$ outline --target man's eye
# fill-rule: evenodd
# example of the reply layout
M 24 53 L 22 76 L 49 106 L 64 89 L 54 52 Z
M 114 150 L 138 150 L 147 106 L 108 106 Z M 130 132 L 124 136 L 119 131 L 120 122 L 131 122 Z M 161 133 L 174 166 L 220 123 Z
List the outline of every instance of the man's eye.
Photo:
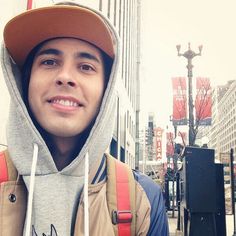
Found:
M 42 61 L 42 64 L 44 65 L 53 66 L 51 65 L 56 65 L 56 64 L 55 60 L 49 59 L 47 60 Z
M 94 68 L 91 66 L 87 64 L 84 64 L 80 66 L 80 69 L 84 71 L 94 71 Z

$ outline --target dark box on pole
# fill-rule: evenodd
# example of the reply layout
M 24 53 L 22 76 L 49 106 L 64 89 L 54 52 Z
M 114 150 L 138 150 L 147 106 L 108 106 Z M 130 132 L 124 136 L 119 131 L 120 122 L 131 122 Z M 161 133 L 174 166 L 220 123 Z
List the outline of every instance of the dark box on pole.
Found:
M 184 207 L 192 213 L 209 212 L 216 212 L 216 176 L 214 160 L 214 149 L 209 149 L 193 147 L 186 147 L 183 154 L 183 168 L 180 174 L 181 201 Z

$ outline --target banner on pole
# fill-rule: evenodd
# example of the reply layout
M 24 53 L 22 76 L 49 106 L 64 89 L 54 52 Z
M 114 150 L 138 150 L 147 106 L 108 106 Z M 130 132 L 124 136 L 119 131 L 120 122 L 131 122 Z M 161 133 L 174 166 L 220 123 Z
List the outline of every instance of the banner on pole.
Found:
M 212 105 L 212 100 L 211 87 L 209 78 L 197 77 L 196 80 L 196 90 L 195 109 L 195 121 L 197 125 L 205 126 L 206 125 L 211 125 L 212 115 L 211 111 Z
M 187 105 L 187 101 L 186 82 L 186 78 L 184 77 L 174 77 L 172 78 L 173 98 L 173 110 L 172 121 L 174 126 L 181 125 L 187 125 L 187 111 L 186 113 Z
M 168 157 L 172 157 L 174 153 L 174 136 L 173 132 L 167 132 L 166 135 L 166 156 Z
M 156 160 L 162 160 L 162 137 L 163 129 L 161 127 L 157 127 L 156 129 L 155 127 L 155 138 L 156 140 L 155 139 L 156 146 L 155 144 L 156 148 Z

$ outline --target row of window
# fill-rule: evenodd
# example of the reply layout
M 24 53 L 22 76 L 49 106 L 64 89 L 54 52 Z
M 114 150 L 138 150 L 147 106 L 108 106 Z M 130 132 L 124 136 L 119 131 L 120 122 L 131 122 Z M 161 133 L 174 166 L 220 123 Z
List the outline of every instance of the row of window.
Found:
M 136 101 L 136 85 L 135 80 L 136 76 L 137 48 L 137 42 L 136 35 L 137 33 L 136 28 L 137 20 L 137 0 L 128 0 L 130 1 L 122 0 L 99 0 L 99 10 L 109 18 L 111 22 L 116 28 L 121 39 L 122 55 L 121 63 L 122 63 L 121 73 L 124 84 L 132 106 L 135 111 Z M 127 123 L 127 128 L 129 132 L 134 139 L 135 135 L 135 123 L 131 117 L 128 110 L 126 119 Z
M 136 101 L 136 85 L 135 80 L 137 72 L 137 63 L 137 51 L 136 53 L 137 45 L 137 40 L 135 35 L 137 34 L 136 26 L 135 25 L 137 21 L 136 5 L 137 0 L 99 0 L 99 10 L 105 15 L 109 18 L 110 22 L 115 26 L 120 37 L 121 43 L 121 77 L 129 99 L 129 100 L 134 112 L 135 111 Z M 135 118 L 135 114 L 128 110 L 127 110 L 121 123 L 121 133 L 123 128 L 127 131 L 133 139 L 133 141 L 135 140 L 136 130 Z M 135 168 L 135 153 L 131 153 L 131 150 L 126 150 L 126 161 L 131 167 Z M 120 119 L 120 114 L 118 110 L 117 119 Z M 127 135 L 125 131 L 123 135 Z M 118 106 L 119 108 L 119 101 Z
M 236 110 L 236 104 L 235 100 L 236 96 L 236 89 L 235 89 L 231 87 L 231 91 L 230 94 L 228 89 L 226 94 L 225 92 L 225 95 L 221 100 L 218 107 L 218 112 L 219 110 L 218 116 L 219 122 L 217 135 L 218 135 L 219 142 L 220 152 L 229 152 L 231 148 L 235 148 L 236 146 L 236 113 L 235 108 Z
M 127 128 L 130 134 L 133 138 L 134 139 L 135 139 L 136 133 L 135 134 L 136 128 L 134 122 L 130 114 L 129 115 L 129 111 L 127 111 L 127 118 L 126 116 L 127 122 Z
M 139 53 L 137 29 L 138 25 L 138 15 L 137 0 L 128 0 L 130 1 L 122 0 L 99 0 L 99 10 L 103 12 L 110 20 L 117 30 L 121 40 L 122 54 L 121 67 L 121 75 L 124 82 L 125 87 L 133 108 L 135 108 L 136 98 L 136 80 L 138 75 L 137 68 L 137 58 Z
M 126 162 L 125 160 L 126 164 L 127 164 L 132 168 L 134 169 L 135 167 L 135 158 L 132 154 L 127 151 L 126 156 Z

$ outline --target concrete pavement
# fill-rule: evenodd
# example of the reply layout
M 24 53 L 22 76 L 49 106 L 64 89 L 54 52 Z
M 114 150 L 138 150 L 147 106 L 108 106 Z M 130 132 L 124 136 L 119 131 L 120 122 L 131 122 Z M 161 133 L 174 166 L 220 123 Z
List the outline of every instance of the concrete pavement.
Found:
M 168 218 L 169 228 L 170 236 L 174 236 L 176 235 L 177 221 L 177 213 L 176 213 L 174 218 L 172 218 L 171 213 L 168 212 Z
M 176 217 L 172 218 L 172 212 L 168 212 L 168 218 L 169 226 L 170 236 L 182 236 L 182 234 L 180 232 L 176 232 L 177 224 L 177 212 L 175 212 L 175 216 Z M 226 228 L 227 236 L 232 236 L 234 232 L 234 219 L 233 215 L 226 215 Z

